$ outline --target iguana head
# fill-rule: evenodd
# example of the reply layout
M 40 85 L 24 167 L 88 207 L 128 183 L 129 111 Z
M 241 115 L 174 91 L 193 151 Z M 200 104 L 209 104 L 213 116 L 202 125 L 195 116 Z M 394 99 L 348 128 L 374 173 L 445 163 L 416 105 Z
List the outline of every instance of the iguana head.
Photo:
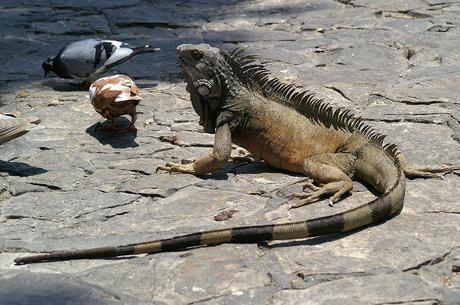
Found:
M 223 90 L 219 74 L 222 76 L 223 73 L 218 72 L 224 67 L 221 62 L 225 62 L 219 49 L 206 44 L 193 45 L 189 44 L 184 44 L 177 47 L 177 57 L 186 79 L 187 85 L 187 90 L 190 94 L 192 104 L 196 112 L 200 117 L 200 123 L 204 128 L 205 132 L 211 133 L 215 132 L 217 116 L 223 101 Z

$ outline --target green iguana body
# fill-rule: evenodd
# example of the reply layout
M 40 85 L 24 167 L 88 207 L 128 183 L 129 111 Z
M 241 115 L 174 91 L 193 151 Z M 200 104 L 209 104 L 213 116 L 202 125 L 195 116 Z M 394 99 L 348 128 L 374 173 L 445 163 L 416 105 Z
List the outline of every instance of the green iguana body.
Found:
M 215 171 L 224 165 L 230 157 L 232 141 L 245 148 L 256 158 L 264 160 L 274 167 L 297 173 L 303 173 L 321 186 L 306 185 L 315 191 L 298 195 L 302 200 L 295 207 L 310 203 L 325 195 L 329 195 L 331 204 L 338 201 L 342 195 L 352 189 L 352 179 L 362 180 L 381 194 L 377 199 L 345 212 L 315 219 L 288 223 L 232 228 L 196 233 L 132 245 L 50 253 L 20 258 L 14 261 L 19 264 L 46 261 L 105 257 L 176 250 L 194 246 L 203 245 L 303 238 L 348 231 L 388 219 L 401 211 L 405 192 L 405 173 L 428 177 L 434 174 L 405 170 L 405 163 L 396 146 L 392 144 L 383 145 L 384 136 L 374 132 L 371 128 L 342 109 L 335 110 L 309 92 L 300 92 L 293 86 L 284 84 L 269 75 L 268 70 L 256 63 L 253 56 L 241 56 L 239 51 L 227 52 L 204 44 L 198 45 L 182 45 L 177 48 L 177 56 L 185 74 L 192 103 L 206 132 L 215 133 L 214 151 L 190 164 L 166 164 L 158 169 L 201 175 Z

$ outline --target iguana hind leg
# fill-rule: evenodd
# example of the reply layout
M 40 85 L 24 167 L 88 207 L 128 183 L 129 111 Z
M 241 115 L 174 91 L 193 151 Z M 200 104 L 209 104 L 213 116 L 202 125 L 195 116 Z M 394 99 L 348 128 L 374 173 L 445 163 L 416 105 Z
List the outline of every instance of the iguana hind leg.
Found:
M 305 174 L 322 187 L 318 187 L 309 182 L 303 188 L 308 188 L 313 190 L 313 192 L 307 193 L 302 193 L 294 194 L 294 197 L 301 198 L 299 202 L 291 206 L 291 208 L 295 208 L 312 203 L 329 194 L 329 204 L 332 206 L 335 202 L 339 201 L 342 195 L 352 190 L 353 184 L 351 179 L 354 169 L 355 158 L 352 154 L 346 153 L 338 153 L 334 154 L 325 154 L 314 156 L 304 161 L 303 169 Z

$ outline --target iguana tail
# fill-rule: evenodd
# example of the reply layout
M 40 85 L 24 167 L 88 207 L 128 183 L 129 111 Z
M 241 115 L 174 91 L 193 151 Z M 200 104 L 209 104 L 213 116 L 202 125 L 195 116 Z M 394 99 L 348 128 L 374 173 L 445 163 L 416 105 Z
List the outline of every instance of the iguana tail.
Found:
M 206 245 L 215 245 L 225 243 L 247 243 L 268 240 L 279 240 L 296 239 L 349 231 L 358 228 L 374 223 L 383 221 L 399 213 L 402 208 L 405 191 L 405 177 L 396 158 L 391 158 L 382 148 L 371 145 L 370 153 L 366 149 L 357 159 L 357 176 L 369 183 L 384 194 L 372 201 L 347 211 L 319 218 L 303 221 L 279 224 L 239 227 L 201 232 L 141 243 L 122 246 L 107 247 L 70 251 L 55 252 L 22 257 L 14 259 L 16 264 L 22 264 L 77 259 L 103 258 L 119 256 L 179 250 L 191 247 Z

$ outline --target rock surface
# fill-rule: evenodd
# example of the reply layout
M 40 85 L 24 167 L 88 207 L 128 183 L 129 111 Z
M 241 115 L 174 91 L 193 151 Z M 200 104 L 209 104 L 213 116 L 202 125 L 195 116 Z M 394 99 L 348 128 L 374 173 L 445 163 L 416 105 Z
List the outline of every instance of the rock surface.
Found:
M 357 182 L 353 195 L 331 209 L 325 201 L 299 209 L 288 210 L 290 195 L 300 190 L 299 182 L 303 177 L 272 169 L 263 163 L 250 164 L 231 162 L 222 170 L 205 178 L 154 172 L 157 166 L 169 161 L 191 160 L 209 150 L 214 138 L 202 132 L 187 96 L 175 58 L 175 48 L 177 44 L 205 42 L 224 48 L 246 47 L 263 57 L 273 74 L 285 81 L 316 91 L 335 105 L 347 106 L 399 145 L 413 165 L 460 164 L 460 1 L 277 0 L 161 1 L 136 0 L 88 1 L 23 0 L 19 2 L 5 0 L 0 2 L 0 68 L 0 111 L 19 111 L 41 117 L 44 128 L 1 146 L 0 177 L 0 304 L 322 304 L 444 304 L 460 304 L 460 178 L 458 172 L 446 175 L 445 179 L 409 180 L 403 213 L 387 222 L 351 234 L 266 244 L 224 245 L 177 252 L 117 259 L 46 263 L 27 266 L 13 266 L 13 258 L 26 253 L 132 243 L 206 229 L 294 220 L 326 215 L 344 210 L 371 199 L 373 195 Z M 91 107 L 87 93 L 70 82 L 54 78 L 42 80 L 41 62 L 69 42 L 95 36 L 122 40 L 135 44 L 150 43 L 163 51 L 136 57 L 113 71 L 132 75 L 141 88 L 143 100 L 139 107 L 138 132 L 115 135 L 94 130 L 101 118 Z M 233 211 L 230 217 L 214 219 L 225 211 Z

